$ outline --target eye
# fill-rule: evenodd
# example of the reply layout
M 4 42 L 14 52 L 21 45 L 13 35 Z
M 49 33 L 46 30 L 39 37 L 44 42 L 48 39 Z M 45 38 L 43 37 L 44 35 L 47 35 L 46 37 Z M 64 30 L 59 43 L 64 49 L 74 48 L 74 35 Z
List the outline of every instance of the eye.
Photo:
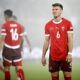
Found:
M 56 10 L 58 10 L 57 8 Z

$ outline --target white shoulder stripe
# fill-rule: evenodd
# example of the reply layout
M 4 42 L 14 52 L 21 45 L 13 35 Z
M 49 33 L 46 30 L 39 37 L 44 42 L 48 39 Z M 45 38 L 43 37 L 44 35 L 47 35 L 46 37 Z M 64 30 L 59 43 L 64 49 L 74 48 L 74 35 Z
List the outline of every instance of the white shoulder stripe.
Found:
M 45 36 L 50 36 L 50 34 L 45 34 Z
M 1 35 L 8 35 L 5 33 L 1 33 Z
M 6 31 L 6 29 L 2 29 L 1 31 Z

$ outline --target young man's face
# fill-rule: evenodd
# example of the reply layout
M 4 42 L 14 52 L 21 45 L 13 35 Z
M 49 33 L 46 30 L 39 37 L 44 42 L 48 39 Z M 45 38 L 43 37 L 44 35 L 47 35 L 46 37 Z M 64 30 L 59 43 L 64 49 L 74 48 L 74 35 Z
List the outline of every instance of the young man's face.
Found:
M 52 13 L 54 17 L 55 18 L 59 17 L 60 15 L 61 17 L 62 9 L 58 6 L 54 6 L 56 7 L 52 7 Z

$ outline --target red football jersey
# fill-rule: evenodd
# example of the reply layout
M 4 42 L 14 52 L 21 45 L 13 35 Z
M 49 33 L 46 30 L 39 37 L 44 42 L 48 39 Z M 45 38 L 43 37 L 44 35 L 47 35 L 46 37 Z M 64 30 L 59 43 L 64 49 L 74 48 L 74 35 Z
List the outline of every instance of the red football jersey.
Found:
M 24 32 L 24 27 L 18 23 L 14 21 L 10 21 L 6 22 L 5 24 L 3 24 L 1 32 L 1 35 L 5 35 L 5 45 L 6 47 L 15 49 L 20 47 L 21 41 L 21 36 L 23 36 Z
M 61 60 L 65 60 L 68 53 L 68 32 L 72 32 L 73 30 L 73 28 L 71 22 L 66 19 L 62 18 L 63 19 L 59 22 L 58 23 L 53 20 L 50 21 L 46 24 L 45 29 L 45 36 L 50 36 L 50 55 L 52 59 L 57 61 Z

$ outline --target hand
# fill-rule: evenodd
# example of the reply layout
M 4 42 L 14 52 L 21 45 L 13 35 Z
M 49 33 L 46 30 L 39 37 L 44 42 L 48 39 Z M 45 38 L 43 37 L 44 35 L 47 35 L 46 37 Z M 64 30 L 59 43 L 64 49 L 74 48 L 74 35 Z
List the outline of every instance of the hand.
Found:
M 41 61 L 43 66 L 47 65 L 46 64 L 46 58 L 44 57 L 43 56 Z
M 70 54 L 68 54 L 66 58 L 66 61 L 71 62 L 72 62 L 72 55 Z

